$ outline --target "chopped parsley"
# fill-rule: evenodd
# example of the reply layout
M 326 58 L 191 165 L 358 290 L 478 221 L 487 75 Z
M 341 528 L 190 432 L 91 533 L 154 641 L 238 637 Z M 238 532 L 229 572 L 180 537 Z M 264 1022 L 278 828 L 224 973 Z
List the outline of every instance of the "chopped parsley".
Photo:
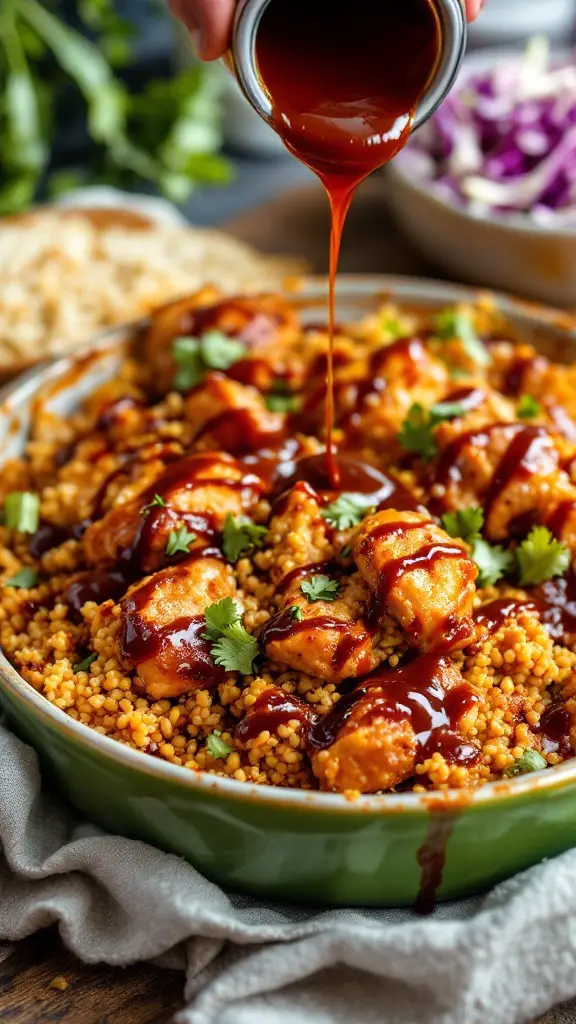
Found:
M 484 367 L 488 366 L 491 361 L 490 355 L 476 331 L 470 315 L 464 310 L 455 308 L 442 311 L 436 318 L 435 327 L 437 336 L 443 339 L 455 339 L 459 340 L 466 354 L 477 366 Z
M 374 508 L 373 498 L 356 493 L 343 493 L 321 513 L 322 517 L 338 530 L 342 531 L 352 527 L 358 526 L 369 510 Z
M 4 587 L 12 587 L 16 589 L 29 589 L 35 586 L 38 581 L 39 576 L 38 569 L 31 567 L 24 567 L 11 578 L 4 582 Z
M 206 747 L 211 757 L 215 759 L 224 758 L 234 751 L 233 747 L 221 739 L 221 732 L 218 730 L 214 730 L 212 734 L 207 737 L 206 743 Z
M 351 556 L 353 549 L 351 545 L 346 545 L 341 549 L 340 556 L 343 558 L 347 558 Z
M 494 546 L 477 536 L 473 541 L 471 557 L 478 567 L 479 571 L 477 582 L 478 587 L 492 586 L 513 568 L 514 562 L 512 554 L 501 546 Z
M 3 510 L 5 525 L 10 529 L 23 533 L 34 534 L 38 530 L 39 520 L 40 500 L 37 494 L 30 492 L 11 492 L 5 498 Z
M 568 569 L 570 562 L 570 551 L 561 543 L 555 539 L 550 531 L 545 526 L 536 526 L 516 550 L 516 555 L 520 576 L 520 582 L 521 586 L 537 585 L 554 577 L 563 575 Z
M 482 508 L 472 507 L 454 512 L 446 513 L 441 517 L 442 524 L 447 533 L 454 538 L 461 538 L 468 541 L 480 534 L 484 523 L 484 514 Z
M 82 661 L 78 663 L 73 666 L 73 670 L 75 673 L 87 671 L 90 667 L 93 662 L 97 660 L 98 656 L 96 653 L 91 653 Z
M 304 616 L 301 608 L 296 605 L 291 605 L 287 610 L 289 616 L 296 621 L 302 621 Z
M 519 759 L 512 765 L 505 769 L 503 775 L 508 778 L 541 770 L 547 767 L 547 761 L 540 753 L 532 749 L 525 751 Z
M 418 402 L 411 406 L 399 432 L 396 437 L 403 449 L 407 452 L 419 455 L 423 461 L 429 461 L 435 457 L 438 450 L 433 434 L 433 428 L 437 425 L 426 410 Z
M 222 666 L 228 672 L 238 672 L 244 675 L 252 674 L 255 661 L 259 652 L 257 641 L 245 629 L 241 621 L 241 614 L 236 604 L 231 598 L 227 597 L 207 608 L 205 612 L 206 631 L 202 634 L 211 644 L 211 653 L 216 665 Z
M 140 514 L 144 516 L 150 511 L 157 507 L 166 508 L 167 504 L 165 500 L 158 494 L 154 494 L 152 501 L 140 509 Z
M 184 525 L 177 530 L 172 530 L 169 535 L 165 550 L 167 556 L 171 557 L 179 553 L 189 553 L 190 544 L 196 540 L 196 535 L 188 531 Z
M 323 601 L 330 602 L 335 601 L 338 595 L 339 587 L 339 583 L 334 580 L 330 580 L 329 577 L 320 574 L 302 582 L 300 588 L 303 594 L 308 598 L 309 602 Z
M 188 391 L 199 383 L 209 370 L 227 370 L 246 354 L 246 345 L 229 337 L 221 331 L 214 329 L 206 332 L 200 338 L 190 337 L 177 337 L 172 342 L 172 356 L 178 368 L 173 380 L 173 387 L 179 391 Z
M 260 548 L 268 531 L 267 527 L 254 524 L 248 517 L 243 515 L 235 516 L 229 514 L 225 522 L 223 533 L 223 551 L 229 561 L 235 564 L 241 556 L 248 554 L 256 548 Z
M 541 404 L 532 396 L 528 394 L 523 394 L 519 400 L 516 412 L 518 417 L 522 419 L 530 419 L 538 417 L 541 413 L 542 409 Z

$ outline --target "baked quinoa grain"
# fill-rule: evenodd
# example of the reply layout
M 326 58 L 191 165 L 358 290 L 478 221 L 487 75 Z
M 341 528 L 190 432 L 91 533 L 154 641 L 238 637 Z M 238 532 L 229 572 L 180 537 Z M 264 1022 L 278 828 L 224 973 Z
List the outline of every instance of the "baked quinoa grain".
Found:
M 324 444 L 324 403 L 327 337 L 323 328 L 301 326 L 294 307 L 276 295 L 225 297 L 211 288 L 157 310 L 115 379 L 94 391 L 70 419 L 38 419 L 23 459 L 5 465 L 2 476 L 0 643 L 25 680 L 66 715 L 121 743 L 186 768 L 261 784 L 354 793 L 470 787 L 557 764 L 576 752 L 576 392 L 576 367 L 555 366 L 511 334 L 488 304 L 420 319 L 389 307 L 339 331 L 335 342 L 336 474 L 330 472 Z

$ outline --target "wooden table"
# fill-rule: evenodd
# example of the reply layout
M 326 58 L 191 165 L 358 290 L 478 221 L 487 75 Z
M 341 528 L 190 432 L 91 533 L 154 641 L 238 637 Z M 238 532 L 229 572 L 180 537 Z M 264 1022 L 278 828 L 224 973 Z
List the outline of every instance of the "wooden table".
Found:
M 169 1024 L 182 1002 L 183 976 L 177 972 L 157 968 L 147 964 L 121 969 L 84 965 L 63 947 L 55 928 L 50 928 L 15 945 L 0 945 L 0 1024 L 46 1024 L 50 1021 L 68 1024 Z M 329 218 L 322 188 L 306 187 L 290 193 L 244 215 L 229 225 L 230 232 L 266 251 L 303 255 L 316 273 L 327 271 Z M 386 205 L 385 192 L 380 177 L 373 177 L 361 189 L 351 211 L 344 238 L 341 265 L 342 272 L 381 272 L 427 276 L 442 276 L 402 240 L 393 226 Z M 576 1024 L 576 1001 L 550 1012 L 539 1024 Z M 54 979 L 63 978 L 68 987 L 61 989 L 52 987 Z

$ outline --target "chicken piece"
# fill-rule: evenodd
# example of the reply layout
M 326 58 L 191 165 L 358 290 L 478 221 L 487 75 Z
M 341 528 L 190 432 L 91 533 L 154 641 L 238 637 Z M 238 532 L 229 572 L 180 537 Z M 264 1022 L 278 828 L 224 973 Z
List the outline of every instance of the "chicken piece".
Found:
M 531 525 L 547 521 L 560 505 L 576 500 L 576 489 L 571 483 L 567 475 L 559 466 L 559 455 L 553 439 L 543 427 L 530 426 L 519 428 L 497 466 L 487 493 L 484 498 L 486 523 L 485 533 L 489 540 L 503 540 L 514 534 L 525 534 Z
M 373 650 L 377 640 L 360 619 L 365 587 L 357 576 L 342 583 L 337 599 L 333 601 L 309 601 L 301 589 L 301 584 L 317 575 L 325 575 L 338 580 L 338 564 L 333 560 L 333 550 L 327 535 L 326 523 L 321 516 L 321 508 L 316 494 L 306 483 L 299 483 L 282 500 L 282 512 L 272 518 L 269 535 L 273 544 L 272 579 L 276 585 L 279 610 L 265 625 L 260 638 L 268 657 L 278 663 L 331 683 L 367 673 L 382 660 Z
M 113 507 L 101 518 L 92 523 L 83 535 L 82 542 L 85 557 L 89 564 L 104 565 L 119 563 L 137 573 L 154 571 L 166 563 L 166 545 L 170 533 L 184 525 L 197 538 L 209 541 L 221 530 L 228 514 L 238 515 L 255 502 L 260 494 L 259 479 L 247 473 L 232 457 L 220 452 L 206 452 L 183 458 L 166 466 L 136 499 Z M 152 506 L 144 515 L 142 510 L 153 502 L 157 494 L 165 504 Z
M 298 587 L 285 595 L 279 612 L 265 624 L 260 639 L 268 657 L 273 661 L 290 667 L 328 683 L 336 683 L 348 678 L 357 678 L 370 672 L 380 661 L 373 649 L 374 637 L 364 624 L 355 617 L 353 604 L 345 589 L 342 597 L 333 602 L 316 601 L 310 604 Z M 300 579 L 312 578 L 313 573 Z
M 460 726 L 473 707 L 476 697 L 453 663 L 444 658 L 426 654 L 398 670 L 386 672 L 370 679 L 339 701 L 328 715 L 309 732 L 309 747 L 312 752 L 312 768 L 324 790 L 354 790 L 363 793 L 386 791 L 414 775 L 416 764 L 443 750 L 457 751 L 463 763 L 473 761 L 480 753 L 459 734 Z
M 464 647 L 474 635 L 472 614 L 477 568 L 460 543 L 452 539 L 431 520 L 416 512 L 388 510 L 367 518 L 359 529 L 354 543 L 353 554 L 361 574 L 375 594 L 370 615 L 376 624 L 387 611 L 398 621 L 411 644 L 423 651 L 444 650 Z
M 446 365 L 430 353 L 423 341 L 417 338 L 405 338 L 379 349 L 366 361 L 346 366 L 335 372 L 335 414 L 336 424 L 355 436 L 388 442 L 395 436 L 412 405 L 419 402 L 426 409 L 445 394 L 450 383 Z M 303 417 L 304 429 L 321 429 L 325 388 L 323 382 L 313 381 L 303 403 Z
M 271 295 L 225 298 L 213 288 L 206 288 L 193 295 L 165 305 L 154 313 L 144 341 L 144 360 L 150 368 L 150 381 L 154 389 L 162 393 L 171 388 L 176 369 L 171 350 L 173 340 L 177 337 L 200 337 L 210 330 L 218 330 L 244 344 L 246 348 L 246 362 L 254 361 L 254 371 L 259 363 L 270 362 L 272 378 L 275 374 L 284 345 L 298 334 L 296 315 L 289 304 L 279 296 Z
M 444 430 L 438 431 L 437 438 L 441 451 L 434 471 L 435 483 L 433 492 L 443 511 L 483 505 L 486 519 L 485 535 L 489 540 L 498 541 L 513 535 L 524 535 L 534 523 L 546 523 L 560 505 L 576 499 L 576 491 L 565 471 L 560 468 L 560 456 L 556 439 L 545 425 L 497 422 L 454 434 L 452 424 Z
M 165 569 L 133 586 L 121 602 L 122 624 L 120 651 L 122 657 L 136 665 L 138 676 L 145 691 L 153 700 L 172 698 L 203 688 L 215 688 L 225 677 L 225 671 L 214 664 L 210 651 L 210 643 L 201 636 L 205 628 L 204 614 L 208 606 L 226 597 L 235 597 L 236 585 L 231 568 L 220 560 L 212 557 L 205 557 L 184 562 L 177 566 Z
M 220 373 L 211 373 L 202 384 L 191 391 L 185 400 L 185 417 L 191 427 L 194 441 L 199 442 L 203 448 L 217 449 L 221 448 L 234 455 L 243 455 L 280 443 L 284 436 L 285 415 L 268 411 L 261 395 L 256 389 L 229 379 Z

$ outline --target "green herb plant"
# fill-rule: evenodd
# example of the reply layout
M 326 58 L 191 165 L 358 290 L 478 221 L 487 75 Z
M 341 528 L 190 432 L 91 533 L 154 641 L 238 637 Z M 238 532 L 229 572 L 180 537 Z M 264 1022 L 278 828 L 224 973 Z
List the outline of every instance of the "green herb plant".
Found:
M 214 68 L 197 64 L 168 79 L 149 82 L 138 91 L 129 90 L 116 69 L 129 63 L 131 26 L 116 15 L 114 0 L 78 0 L 77 9 L 80 28 L 69 26 L 62 18 L 62 0 L 0 0 L 0 215 L 18 212 L 32 203 L 45 180 L 52 195 L 88 181 L 128 187 L 142 180 L 153 185 L 174 202 L 184 202 L 197 183 L 222 183 L 229 179 L 228 165 L 218 154 L 221 139 L 219 127 L 220 76 Z M 76 98 L 80 99 L 93 148 L 91 169 L 82 177 L 66 171 L 52 173 L 52 149 L 58 115 L 76 108 Z

